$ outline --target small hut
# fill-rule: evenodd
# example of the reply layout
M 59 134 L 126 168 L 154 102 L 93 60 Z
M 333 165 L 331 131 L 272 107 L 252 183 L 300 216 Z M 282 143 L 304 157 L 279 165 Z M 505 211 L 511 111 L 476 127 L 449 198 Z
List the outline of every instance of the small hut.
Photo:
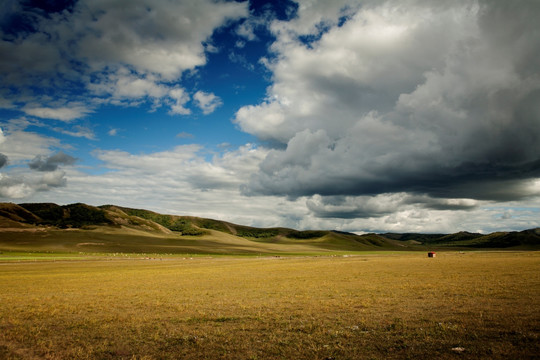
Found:
M 432 258 L 436 257 L 436 253 L 432 251 L 433 252 L 428 252 L 428 257 Z

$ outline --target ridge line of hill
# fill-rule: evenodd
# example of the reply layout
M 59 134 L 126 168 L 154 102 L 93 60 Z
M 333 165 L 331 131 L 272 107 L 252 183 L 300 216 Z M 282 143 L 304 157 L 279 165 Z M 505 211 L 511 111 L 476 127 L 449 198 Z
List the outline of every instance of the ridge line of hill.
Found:
M 472 233 L 463 231 L 450 234 L 387 233 L 377 234 L 373 233 L 361 235 L 331 230 L 298 230 L 281 227 L 259 228 L 236 224 L 224 221 L 190 216 L 168 215 L 147 210 L 111 205 L 93 206 L 80 203 L 65 205 L 59 205 L 52 203 L 0 203 L 0 231 L 5 239 L 9 233 L 12 238 L 18 238 L 11 233 L 26 232 L 26 236 L 35 230 L 54 232 L 58 235 L 69 230 L 72 235 L 76 233 L 81 238 L 94 238 L 105 237 L 109 240 L 139 236 L 142 246 L 145 239 L 162 239 L 162 243 L 177 240 L 172 246 L 179 246 L 189 241 L 195 242 L 198 249 L 207 243 L 209 252 L 221 251 L 220 247 L 230 248 L 232 243 L 242 249 L 252 248 L 257 249 L 313 248 L 331 251 L 392 250 L 456 249 L 513 249 L 534 250 L 540 248 L 540 228 L 517 231 L 484 234 Z M 0 240 L 0 251 L 3 244 Z M 86 243 L 82 241 L 74 245 Z

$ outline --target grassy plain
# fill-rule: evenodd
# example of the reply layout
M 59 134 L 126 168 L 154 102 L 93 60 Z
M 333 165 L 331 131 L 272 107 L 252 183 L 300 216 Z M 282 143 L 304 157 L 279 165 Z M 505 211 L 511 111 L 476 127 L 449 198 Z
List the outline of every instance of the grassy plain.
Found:
M 354 256 L 290 257 L 174 257 L 161 260 L 101 258 L 78 260 L 19 262 L 0 259 L 0 359 L 387 359 L 464 359 L 538 359 L 540 349 L 540 252 L 445 252 L 431 260 L 423 253 L 379 253 Z
M 292 253 L 315 254 L 340 250 L 348 251 L 373 249 L 373 247 L 351 241 L 344 241 L 338 237 L 326 236 L 320 239 L 271 242 L 271 243 L 258 242 L 214 230 L 207 230 L 207 234 L 199 236 L 182 236 L 178 234 L 172 234 L 152 233 L 130 229 L 106 227 L 96 227 L 92 230 L 27 229 L 23 231 L 4 231 L 0 233 L 0 251 L 9 252 L 30 252 L 97 253 L 135 253 L 202 254 L 214 253 L 219 254 L 288 254 Z

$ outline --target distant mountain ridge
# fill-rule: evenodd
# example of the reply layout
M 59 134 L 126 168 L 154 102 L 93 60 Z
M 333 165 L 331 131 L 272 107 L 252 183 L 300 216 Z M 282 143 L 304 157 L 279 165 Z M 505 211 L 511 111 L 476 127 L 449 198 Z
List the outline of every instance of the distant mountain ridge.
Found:
M 143 252 L 148 251 L 166 251 L 181 252 L 185 250 L 214 253 L 239 251 L 250 252 L 317 251 L 414 250 L 437 249 L 499 249 L 534 250 L 540 248 L 540 228 L 526 230 L 518 232 L 499 232 L 486 235 L 466 232 L 446 234 L 391 233 L 358 235 L 346 232 L 322 230 L 307 230 L 301 231 L 282 227 L 266 228 L 256 228 L 218 220 L 190 216 L 166 215 L 147 210 L 130 208 L 113 205 L 105 205 L 97 207 L 79 203 L 60 206 L 53 203 L 0 203 L 0 250 L 5 250 L 54 247 L 72 251 L 87 251 L 89 246 L 95 251 L 96 244 L 103 244 L 99 250 Z M 62 243 L 55 245 L 51 233 Z

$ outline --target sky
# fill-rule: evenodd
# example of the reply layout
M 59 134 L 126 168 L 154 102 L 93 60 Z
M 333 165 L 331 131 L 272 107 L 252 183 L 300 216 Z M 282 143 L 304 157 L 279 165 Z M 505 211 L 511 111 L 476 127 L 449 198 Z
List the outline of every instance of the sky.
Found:
M 510 231 L 540 227 L 540 25 L 540 1 L 475 0 L 438 1 L 416 0 L 278 0 L 274 1 L 152 0 L 3 0 L 0 4 L 0 201 L 19 203 L 36 202 L 109 204 L 146 209 L 168 214 L 200 216 L 260 227 L 284 226 L 299 229 L 324 229 L 357 232 L 418 232 L 429 233 Z

